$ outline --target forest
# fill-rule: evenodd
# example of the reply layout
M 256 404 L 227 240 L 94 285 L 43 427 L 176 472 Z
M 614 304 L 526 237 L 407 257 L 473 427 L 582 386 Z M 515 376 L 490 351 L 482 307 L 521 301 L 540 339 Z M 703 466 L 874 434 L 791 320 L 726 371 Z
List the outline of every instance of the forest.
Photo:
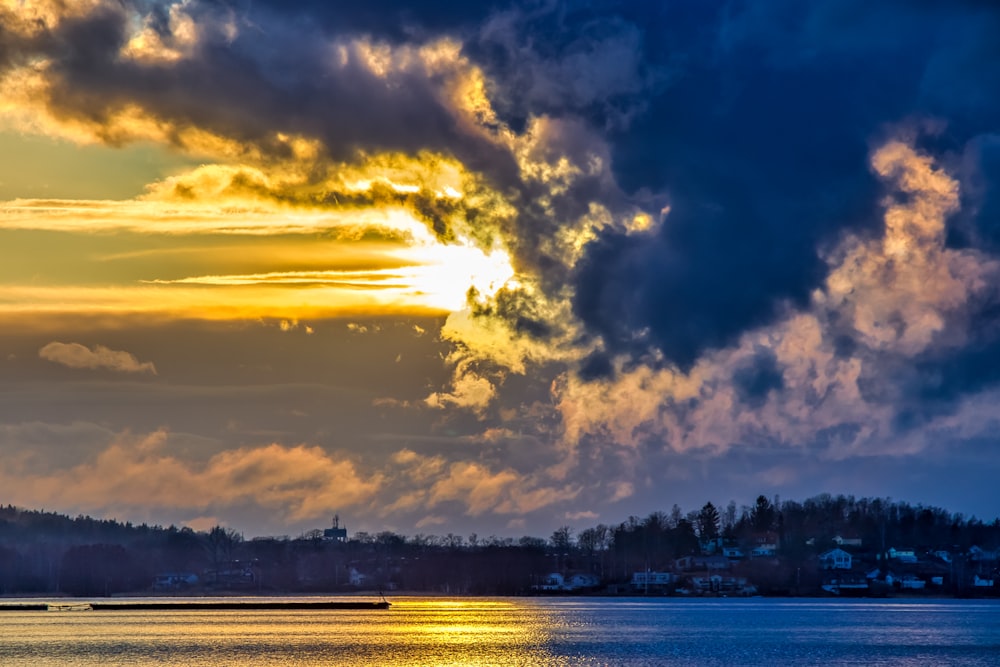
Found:
M 875 566 L 942 580 L 937 593 L 957 596 L 971 591 L 974 582 L 991 580 L 997 573 L 1000 521 L 969 518 L 937 508 L 880 498 L 822 495 L 799 502 L 759 496 L 751 506 L 705 504 L 699 509 L 686 512 L 678 506 L 612 525 L 600 524 L 576 532 L 563 525 L 547 538 L 376 533 L 345 534 L 316 529 L 295 537 L 246 537 L 221 525 L 204 532 L 176 526 L 163 527 L 0 506 L 0 594 L 8 596 L 42 595 L 105 596 L 123 594 L 200 594 L 227 591 L 262 594 L 386 591 L 430 592 L 463 595 L 518 595 L 538 593 L 552 574 L 585 573 L 588 584 L 575 591 L 596 594 L 635 594 L 631 583 L 635 572 L 672 572 L 677 585 L 657 591 L 666 595 L 684 590 L 685 579 L 711 567 L 753 582 L 754 590 L 765 595 L 815 595 L 828 575 L 819 559 L 822 553 L 841 546 L 853 555 L 855 575 Z M 993 595 L 992 583 L 976 593 Z

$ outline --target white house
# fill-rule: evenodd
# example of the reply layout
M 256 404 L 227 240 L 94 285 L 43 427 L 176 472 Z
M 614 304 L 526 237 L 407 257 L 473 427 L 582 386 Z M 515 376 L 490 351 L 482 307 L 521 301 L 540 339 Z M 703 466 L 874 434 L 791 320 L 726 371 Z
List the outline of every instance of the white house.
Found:
M 899 580 L 901 589 L 919 590 L 924 589 L 926 585 L 925 581 L 911 574 L 906 574 Z
M 693 577 L 691 580 L 695 589 L 702 592 L 716 592 L 721 591 L 723 578 L 719 575 L 712 575 L 708 577 Z
M 631 585 L 636 588 L 644 588 L 648 586 L 662 586 L 669 585 L 673 580 L 673 575 L 669 572 L 645 571 L 634 572 L 631 582 Z
M 862 539 L 859 537 L 845 537 L 838 534 L 832 540 L 839 546 L 854 546 L 858 547 L 862 546 Z
M 852 567 L 852 554 L 839 548 L 836 548 L 820 554 L 819 559 L 823 569 L 830 570 L 834 569 L 845 570 L 850 570 Z
M 549 573 L 540 585 L 535 586 L 536 590 L 549 591 L 560 591 L 565 590 L 565 579 L 561 573 Z
M 917 559 L 916 552 L 912 549 L 900 549 L 890 548 L 888 551 L 889 558 L 894 559 L 902 563 L 916 563 Z
M 976 562 L 987 561 L 993 561 L 998 560 L 998 552 L 984 550 L 978 546 L 974 546 L 969 549 L 969 559 Z
M 535 590 L 552 592 L 582 590 L 580 589 L 591 588 L 600 585 L 600 579 L 596 575 L 589 573 L 575 573 L 567 577 L 560 573 L 555 572 L 547 575 L 542 583 L 533 587 Z
M 984 579 L 980 578 L 977 573 L 974 577 L 973 583 L 975 587 L 993 587 L 994 583 L 994 579 Z
M 157 590 L 169 590 L 182 588 L 195 585 L 199 582 L 197 575 L 193 573 L 176 572 L 160 573 L 155 576 L 153 586 Z
M 351 586 L 362 586 L 366 584 L 368 579 L 368 576 L 360 572 L 355 567 L 349 567 L 349 575 L 348 579 Z

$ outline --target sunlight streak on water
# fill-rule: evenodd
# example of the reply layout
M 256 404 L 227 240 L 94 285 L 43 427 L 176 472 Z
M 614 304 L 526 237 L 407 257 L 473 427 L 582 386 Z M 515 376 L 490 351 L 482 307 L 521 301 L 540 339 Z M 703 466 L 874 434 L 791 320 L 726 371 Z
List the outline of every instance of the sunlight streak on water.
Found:
M 495 599 L 398 598 L 389 611 L 296 611 L 0 612 L 0 665 L 15 667 L 70 665 L 85 667 L 177 665 L 182 667 L 380 665 L 407 667 L 419 665 L 553 665 L 792 666 L 871 665 L 901 667 L 920 665 L 996 666 L 1000 660 L 1000 605 L 992 602 L 869 602 L 749 600 Z

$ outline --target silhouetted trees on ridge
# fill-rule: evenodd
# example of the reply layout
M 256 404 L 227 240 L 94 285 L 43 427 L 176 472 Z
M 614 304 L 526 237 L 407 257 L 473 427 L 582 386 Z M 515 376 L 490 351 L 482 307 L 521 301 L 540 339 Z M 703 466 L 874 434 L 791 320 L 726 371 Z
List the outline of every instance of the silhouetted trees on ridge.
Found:
M 643 518 L 631 516 L 616 525 L 601 524 L 575 531 L 568 526 L 558 527 L 547 539 L 532 537 L 401 535 L 392 532 L 358 533 L 346 541 L 325 539 L 323 530 L 311 530 L 297 538 L 261 537 L 245 540 L 241 534 L 219 525 L 204 533 L 187 528 L 151 526 L 0 506 L 0 595 L 59 594 L 94 596 L 154 590 L 154 585 L 170 593 L 232 589 L 258 593 L 375 590 L 435 591 L 456 594 L 523 594 L 532 591 L 551 573 L 586 573 L 600 579 L 602 587 L 624 589 L 635 572 L 669 570 L 686 557 L 704 556 L 728 546 L 747 551 L 759 545 L 775 545 L 774 557 L 743 565 L 743 571 L 763 583 L 764 592 L 788 592 L 794 572 L 796 591 L 816 584 L 817 556 L 841 537 L 859 541 L 858 555 L 879 562 L 890 548 L 906 547 L 925 553 L 940 549 L 962 554 L 974 546 L 989 550 L 1000 549 L 1000 519 L 987 523 L 938 508 L 885 499 L 823 494 L 800 502 L 759 496 L 751 506 L 737 507 L 733 501 L 723 508 L 709 502 L 688 513 L 675 504 L 669 512 L 655 511 Z

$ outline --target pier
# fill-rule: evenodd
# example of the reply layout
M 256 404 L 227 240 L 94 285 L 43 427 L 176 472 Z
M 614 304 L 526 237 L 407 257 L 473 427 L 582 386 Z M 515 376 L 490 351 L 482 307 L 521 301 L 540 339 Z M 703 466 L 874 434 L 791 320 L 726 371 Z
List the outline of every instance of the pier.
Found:
M 175 611 L 213 611 L 220 610 L 243 611 L 272 610 L 311 610 L 315 611 L 336 610 L 386 610 L 392 605 L 386 601 L 285 601 L 209 600 L 205 601 L 183 600 L 157 601 L 139 600 L 135 601 L 122 600 L 110 602 L 64 601 L 53 603 L 42 602 L 0 604 L 0 611 Z

